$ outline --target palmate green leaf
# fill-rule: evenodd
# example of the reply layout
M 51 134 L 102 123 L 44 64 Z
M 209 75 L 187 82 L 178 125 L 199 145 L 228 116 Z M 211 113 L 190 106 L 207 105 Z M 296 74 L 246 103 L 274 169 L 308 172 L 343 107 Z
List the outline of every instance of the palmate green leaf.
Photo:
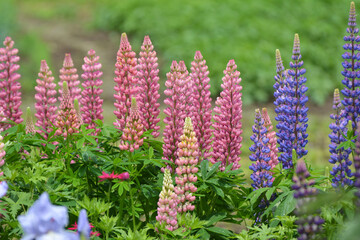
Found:
M 207 179 L 207 172 L 209 167 L 209 163 L 208 160 L 203 160 L 200 164 L 200 168 L 201 176 L 203 180 Z
M 268 188 L 261 188 L 259 189 L 258 189 L 252 192 L 248 195 L 247 199 L 250 199 L 250 204 L 253 205 L 256 203 L 261 195 L 268 190 L 270 189 Z
M 289 214 L 295 209 L 297 200 L 293 197 L 293 192 L 292 190 L 291 194 L 288 194 L 284 201 L 280 203 L 276 210 L 274 215 L 277 216 L 284 216 Z
M 217 227 L 209 227 L 205 229 L 207 230 L 206 231 L 218 234 L 226 237 L 230 237 L 232 234 L 233 233 L 228 230 L 223 228 Z
M 206 221 L 206 226 L 210 226 L 213 225 L 223 219 L 226 218 L 227 214 L 226 212 L 220 212 L 222 213 L 217 213 L 211 216 L 207 222 Z
M 271 212 L 276 205 L 277 207 L 277 204 L 290 194 L 294 194 L 293 193 L 292 191 L 287 191 L 289 192 L 284 192 L 279 195 L 275 200 L 271 202 L 269 206 L 264 212 L 261 217 L 267 216 L 270 212 L 270 210 Z
M 271 188 L 267 191 L 265 195 L 267 200 L 271 200 L 269 199 L 271 198 L 273 194 L 276 189 L 276 187 L 273 187 Z
M 206 179 L 207 179 L 213 176 L 213 175 L 218 169 L 221 163 L 222 162 L 217 162 L 211 166 L 207 175 L 206 174 Z

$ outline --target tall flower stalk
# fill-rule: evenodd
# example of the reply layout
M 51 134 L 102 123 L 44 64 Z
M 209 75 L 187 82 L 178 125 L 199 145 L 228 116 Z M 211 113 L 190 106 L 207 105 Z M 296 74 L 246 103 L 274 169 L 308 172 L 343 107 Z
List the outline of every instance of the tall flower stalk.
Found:
M 267 130 L 266 136 L 269 140 L 267 144 L 270 150 L 269 154 L 270 160 L 269 159 L 269 164 L 271 167 L 271 169 L 274 169 L 279 162 L 278 159 L 278 153 L 277 142 L 276 133 L 273 129 L 273 126 L 270 117 L 266 108 L 263 108 L 262 111 L 262 117 L 264 120 L 264 126 Z
M 354 174 L 355 178 L 354 185 L 357 189 L 357 191 L 355 193 L 355 195 L 359 198 L 357 202 L 359 209 L 360 207 L 360 123 L 358 123 L 357 132 L 357 136 L 355 146 L 356 146 L 355 149 L 354 164 L 355 172 Z
M 36 111 L 35 116 L 37 119 L 35 125 L 39 127 L 39 132 L 43 134 L 46 139 L 52 130 L 53 123 L 56 117 L 56 113 L 57 107 L 55 106 L 56 100 L 55 96 L 57 93 L 55 89 L 56 85 L 54 82 L 54 78 L 45 60 L 41 61 L 40 71 L 38 75 L 38 79 L 36 80 L 37 84 L 35 88 L 36 91 L 35 98 L 36 101 L 35 106 Z
M 81 66 L 84 72 L 81 76 L 84 81 L 82 85 L 84 89 L 81 93 L 82 96 L 80 100 L 81 106 L 81 116 L 85 124 L 88 124 L 87 129 L 94 129 L 93 135 L 95 135 L 101 130 L 98 128 L 96 128 L 95 120 L 103 120 L 103 110 L 102 106 L 103 104 L 103 100 L 100 95 L 104 91 L 100 88 L 103 83 L 101 79 L 103 73 L 101 70 L 102 65 L 99 62 L 99 56 L 96 55 L 95 51 L 92 49 L 88 51 L 88 55 L 84 57 L 84 64 Z
M 81 93 L 80 95 L 81 90 L 79 87 L 80 83 L 76 68 L 74 66 L 72 58 L 70 53 L 66 53 L 65 56 L 63 63 L 63 67 L 60 69 L 60 73 L 59 78 L 60 78 L 59 85 L 62 86 L 62 83 L 65 82 L 67 83 L 69 90 L 70 98 L 70 102 L 72 102 L 73 104 L 74 99 L 80 99 L 81 97 Z M 59 89 L 60 96 L 59 99 L 60 103 L 63 99 L 62 98 L 63 90 Z
M 193 185 L 197 181 L 197 177 L 195 175 L 198 171 L 197 165 L 198 163 L 199 148 L 195 132 L 190 118 L 186 117 L 184 125 L 184 129 L 183 134 L 180 138 L 177 155 L 178 157 L 175 162 L 177 166 L 176 171 L 177 176 L 175 178 L 176 186 L 174 190 L 178 197 L 178 204 L 177 211 L 180 213 L 184 213 L 189 211 L 193 211 L 195 207 L 192 203 L 196 198 L 192 194 L 196 192 L 197 188 Z
M 194 60 L 191 64 L 191 74 L 190 74 L 192 82 L 194 85 L 194 91 L 192 100 L 193 106 L 192 117 L 194 128 L 195 133 L 198 140 L 199 148 L 199 159 L 200 163 L 203 159 L 208 159 L 211 155 L 210 151 L 211 147 L 211 141 L 212 129 L 210 128 L 212 124 L 211 121 L 212 112 L 211 103 L 210 82 L 208 67 L 200 51 L 196 51 L 194 58 Z
M 21 103 L 21 85 L 18 81 L 20 78 L 20 74 L 16 72 L 18 71 L 20 67 L 17 63 L 20 59 L 17 55 L 18 49 L 14 48 L 14 41 L 10 37 L 6 37 L 3 43 L 5 48 L 0 48 L 0 105 L 3 109 L 4 114 L 7 120 L 12 121 L 16 123 L 20 123 L 24 120 L 21 118 L 22 112 L 20 108 Z M 12 126 L 9 124 L 1 124 L 2 125 L 0 128 L 8 128 Z
M 137 92 L 137 71 L 136 67 L 137 65 L 137 61 L 135 57 L 135 52 L 131 50 L 131 46 L 128 40 L 126 33 L 121 34 L 120 46 L 117 55 L 117 60 L 115 66 L 115 76 L 114 80 L 116 84 L 114 88 L 116 93 L 114 95 L 115 100 L 114 106 L 117 108 L 114 112 L 117 118 L 116 122 L 114 123 L 115 127 L 121 130 L 125 127 L 126 121 L 130 114 L 131 102 L 131 98 L 136 96 Z
M 345 45 L 344 43 L 343 47 L 345 51 L 342 57 L 345 60 L 341 63 L 344 69 L 341 73 L 344 78 L 342 81 L 344 88 L 340 91 L 344 96 L 342 103 L 344 107 L 345 111 L 345 118 L 352 121 L 352 125 L 353 129 L 356 129 L 356 123 L 358 119 L 360 112 L 360 88 L 359 90 L 360 83 L 358 75 L 358 71 L 359 67 L 358 62 L 359 49 L 360 45 L 358 43 L 360 40 L 360 36 L 358 36 L 359 29 L 356 26 L 356 20 L 355 3 L 351 1 L 350 7 L 348 27 L 345 31 L 349 34 L 344 37 Z
M 333 170 L 329 173 L 333 176 L 332 181 L 332 186 L 335 187 L 342 186 L 351 185 L 354 183 L 351 179 L 352 175 L 350 167 L 352 163 L 349 158 L 349 154 L 351 153 L 351 149 L 344 149 L 344 147 L 338 148 L 340 144 L 346 141 L 344 134 L 346 135 L 347 131 L 347 127 L 348 120 L 344 117 L 345 113 L 342 107 L 339 91 L 338 89 L 335 89 L 334 94 L 333 108 L 335 113 L 330 115 L 330 119 L 335 120 L 329 126 L 332 131 L 329 136 L 331 142 L 329 146 L 329 151 L 331 155 L 329 161 L 330 163 L 334 164 Z
M 34 134 L 36 133 L 35 126 L 33 120 L 32 113 L 30 107 L 27 107 L 26 112 L 26 116 L 25 120 L 26 126 L 26 134 Z
M 240 72 L 236 70 L 237 68 L 234 60 L 230 60 L 227 65 L 226 69 L 224 71 L 223 84 L 221 85 L 223 89 L 216 101 L 215 111 L 213 128 L 214 127 L 213 149 L 211 162 L 214 163 L 220 161 L 221 165 L 220 169 L 224 170 L 226 166 L 232 163 L 233 164 L 232 169 L 238 169 L 240 166 L 240 160 L 242 136 L 242 103 L 241 94 L 242 87 L 240 84 L 242 78 L 239 78 Z
M 159 115 L 160 111 L 160 104 L 158 101 L 160 97 L 159 90 L 160 87 L 158 73 L 159 75 L 158 63 L 158 59 L 152 43 L 149 36 L 145 36 L 139 55 L 138 62 L 138 73 L 137 71 L 139 89 L 138 94 L 138 103 L 139 107 L 140 115 L 142 119 L 145 130 L 153 130 L 152 134 L 155 138 L 159 136 L 160 126 L 157 125 L 160 121 Z

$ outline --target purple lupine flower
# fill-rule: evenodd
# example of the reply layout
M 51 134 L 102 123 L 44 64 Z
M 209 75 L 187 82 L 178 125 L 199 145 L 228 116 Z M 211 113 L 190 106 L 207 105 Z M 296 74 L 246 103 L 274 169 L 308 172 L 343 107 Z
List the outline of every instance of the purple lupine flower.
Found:
M 122 140 L 119 146 L 120 150 L 129 150 L 130 152 L 134 152 L 134 150 L 139 149 L 139 147 L 143 145 L 143 138 L 141 137 L 144 131 L 144 128 L 141 120 L 140 115 L 137 104 L 136 98 L 134 96 L 132 99 L 132 103 L 129 116 L 127 119 L 126 125 L 124 129 L 123 128 Z
M 33 120 L 31 111 L 30 107 L 27 107 L 25 122 L 26 124 L 26 134 L 34 134 L 36 133 L 35 126 Z
M 251 161 L 255 162 L 249 168 L 254 172 L 251 174 L 251 178 L 253 181 L 252 186 L 256 189 L 267 187 L 271 187 L 274 179 L 270 171 L 272 166 L 269 163 L 271 159 L 270 156 L 270 149 L 268 146 L 269 138 L 267 138 L 267 129 L 264 125 L 264 121 L 262 117 L 259 109 L 255 109 L 255 123 L 252 128 L 254 134 L 250 138 L 254 143 L 249 149 L 252 153 L 249 157 Z
M 3 138 L 0 134 L 0 168 L 5 164 L 5 157 L 6 153 L 4 149 L 4 145 L 5 146 L 3 142 L 2 143 Z M 0 170 L 0 176 L 3 176 L 4 172 L 1 171 L 1 168 Z
M 0 197 L 1 199 L 4 195 L 5 196 L 6 193 L 8 189 L 8 185 L 6 181 L 2 181 L 1 183 L 0 181 Z
M 80 81 L 78 77 L 77 70 L 74 66 L 72 58 L 70 53 L 66 53 L 65 56 L 63 63 L 63 68 L 60 69 L 60 73 L 59 77 L 60 79 L 59 84 L 61 87 L 63 82 L 66 82 L 68 86 L 70 95 L 70 101 L 73 102 L 75 98 L 80 99 L 81 97 L 81 93 L 80 95 L 81 90 L 78 86 L 80 85 Z M 62 99 L 62 89 L 59 89 L 60 97 L 59 95 L 59 100 L 61 103 Z
M 36 81 L 38 85 L 34 88 L 37 92 L 35 95 L 35 101 L 36 99 L 35 107 L 36 111 L 35 115 L 37 119 L 36 126 L 40 128 L 38 131 L 41 133 L 44 133 L 44 137 L 47 138 L 49 133 L 52 131 L 53 122 L 55 121 L 57 108 L 55 105 L 56 101 L 57 101 L 55 97 L 57 93 L 55 89 L 56 85 L 54 82 L 54 78 L 45 60 L 41 61 L 40 71 L 38 75 L 39 78 Z
M 91 238 L 90 237 L 91 229 L 90 224 L 88 220 L 87 214 L 85 209 L 82 209 L 80 212 L 78 219 L 77 232 L 81 235 L 79 236 L 83 236 L 87 239 Z
M 306 79 L 303 75 L 306 71 L 303 67 L 303 61 L 301 60 L 300 47 L 300 42 L 298 34 L 295 34 L 292 60 L 295 62 L 290 62 L 290 69 L 288 71 L 288 75 L 286 79 L 284 112 L 287 113 L 283 115 L 283 122 L 279 122 L 280 127 L 283 131 L 278 132 L 278 136 L 280 140 L 280 149 L 281 154 L 279 158 L 285 170 L 286 169 L 293 168 L 293 164 L 292 160 L 293 148 L 296 152 L 297 158 L 301 158 L 307 154 L 305 147 L 308 141 L 307 138 L 308 134 L 306 132 L 308 119 L 307 114 L 308 109 L 305 105 L 309 98 L 305 94 L 308 88 L 304 84 L 306 83 Z
M 164 174 L 162 190 L 160 193 L 159 197 L 156 220 L 161 224 L 165 223 L 168 230 L 172 231 L 178 228 L 177 219 L 177 196 L 174 192 L 174 188 L 172 179 L 171 174 L 169 169 L 165 169 Z
M 355 192 L 355 195 L 359 198 L 358 203 L 359 208 L 360 206 L 360 122 L 358 123 L 357 132 L 357 136 L 355 146 L 354 164 L 355 172 L 354 174 L 355 178 L 354 186 L 357 188 L 357 192 Z
M 166 124 L 163 135 L 164 136 L 163 153 L 163 158 L 172 162 L 175 162 L 176 158 L 176 153 L 178 144 L 180 141 L 180 137 L 183 131 L 184 122 L 186 115 L 186 105 L 187 105 L 185 92 L 187 89 L 187 79 L 183 78 L 187 76 L 181 72 L 179 64 L 174 60 L 171 65 L 171 71 L 167 75 L 167 80 L 165 84 L 167 88 L 164 92 L 167 97 L 164 102 L 167 107 L 164 111 L 164 114 L 167 115 L 164 119 L 164 123 Z
M 210 81 L 208 67 L 200 51 L 196 51 L 194 58 L 194 60 L 191 64 L 191 72 L 190 76 L 194 85 L 194 91 L 192 101 L 193 106 L 192 117 L 194 128 L 195 133 L 198 140 L 199 148 L 199 162 L 210 157 L 211 141 L 212 129 L 210 128 L 212 124 L 211 121 L 212 114 L 211 99 L 210 87 L 209 82 Z
M 360 76 L 360 71 L 357 70 L 360 68 L 358 62 L 360 59 L 359 48 L 360 50 L 359 40 L 360 42 L 360 36 L 358 36 L 359 29 L 356 26 L 356 20 L 355 3 L 351 1 L 349 16 L 348 27 L 345 31 L 349 34 L 344 37 L 345 45 L 344 43 L 343 47 L 345 51 L 342 57 L 344 60 L 342 63 L 344 70 L 341 72 L 344 77 L 342 81 L 344 88 L 340 92 L 344 95 L 344 99 L 342 101 L 345 111 L 345 116 L 347 119 L 352 121 L 352 125 L 353 129 L 356 129 L 356 123 L 358 119 L 360 112 L 360 88 L 359 90 L 360 82 L 359 80 Z
M 79 126 L 80 128 L 80 123 L 75 110 L 74 107 L 73 102 L 70 101 L 70 94 L 67 82 L 64 81 L 62 84 L 62 100 L 60 105 L 60 109 L 55 120 L 54 126 L 58 128 L 57 129 L 55 133 L 57 135 L 61 135 L 65 138 L 67 138 L 67 136 L 71 135 L 76 132 L 78 132 Z
M 322 227 L 321 226 L 324 222 L 324 220 L 318 216 L 314 215 L 309 215 L 307 207 L 317 193 L 317 189 L 312 187 L 316 182 L 313 180 L 306 180 L 310 175 L 306 167 L 305 163 L 301 160 L 299 160 L 296 169 L 296 173 L 293 178 L 294 184 L 292 187 L 295 191 L 294 196 L 297 200 L 297 205 L 295 213 L 299 216 L 299 219 L 295 221 L 298 225 L 299 240 L 313 239 L 314 236 L 321 231 Z
M 22 215 L 17 218 L 26 236 L 31 236 L 34 238 L 39 237 L 50 232 L 59 233 L 64 231 L 64 227 L 68 224 L 68 215 L 66 207 L 62 206 L 56 206 L 52 205 L 49 199 L 49 195 L 45 191 L 39 198 L 27 211 L 26 215 Z
M 117 61 L 115 65 L 115 76 L 114 80 L 116 84 L 114 88 L 116 93 L 114 95 L 115 100 L 114 106 L 117 108 L 114 112 L 117 118 L 116 122 L 114 124 L 120 131 L 125 127 L 127 118 L 130 114 L 131 102 L 131 98 L 136 96 L 137 92 L 137 68 L 136 70 L 137 63 L 136 56 L 135 52 L 131 50 L 131 46 L 128 40 L 126 33 L 123 33 L 121 36 L 120 46 L 117 55 Z
M 87 129 L 93 129 L 95 130 L 92 134 L 96 135 L 100 130 L 98 127 L 97 129 L 94 120 L 103 120 L 103 110 L 102 106 L 103 104 L 103 100 L 100 96 L 103 91 L 101 88 L 103 82 L 100 78 L 102 77 L 103 73 L 101 70 L 102 65 L 98 62 L 100 57 L 96 55 L 95 51 L 91 49 L 88 52 L 88 56 L 84 57 L 84 63 L 82 66 L 84 73 L 80 76 L 85 80 L 82 84 L 84 89 L 81 93 L 82 97 L 80 100 L 81 105 L 81 115 L 84 123 L 88 124 Z
M 271 167 L 271 169 L 274 169 L 279 162 L 278 159 L 278 153 L 277 142 L 276 133 L 273 129 L 273 126 L 270 117 L 266 108 L 263 108 L 262 111 L 262 117 L 264 120 L 264 126 L 266 127 L 267 131 L 267 132 L 266 136 L 269 140 L 267 144 L 270 150 L 269 154 L 270 160 L 269 159 L 269 164 Z
M 24 120 L 21 118 L 22 112 L 20 108 L 21 103 L 21 85 L 18 81 L 21 75 L 16 71 L 21 67 L 16 63 L 21 59 L 17 55 L 19 49 L 13 48 L 14 42 L 10 37 L 6 37 L 3 43 L 5 47 L 0 49 L 0 106 L 2 106 L 4 114 L 7 120 L 13 121 L 16 123 L 20 123 Z M 9 124 L 0 124 L 0 128 L 6 129 L 12 126 Z
M 330 118 L 335 121 L 329 126 L 332 131 L 329 135 L 331 142 L 329 146 L 329 151 L 331 155 L 329 161 L 330 163 L 335 164 L 330 174 L 333 175 L 332 182 L 333 187 L 351 185 L 354 183 L 351 179 L 352 175 L 350 167 L 352 163 L 349 158 L 349 154 L 351 153 L 351 149 L 344 149 L 344 147 L 337 149 L 340 144 L 346 141 L 343 135 L 347 133 L 347 125 L 348 121 L 345 117 L 345 112 L 342 108 L 342 106 L 340 98 L 339 89 L 335 89 L 334 94 L 333 109 L 335 110 L 335 114 L 331 114 Z
M 157 125 L 160 120 L 159 116 L 160 110 L 160 104 L 158 101 L 160 97 L 159 90 L 160 87 L 158 73 L 159 75 L 158 63 L 158 59 L 156 56 L 156 52 L 152 43 L 149 36 L 145 36 L 139 55 L 138 62 L 138 86 L 139 84 L 138 101 L 139 109 L 141 114 L 140 115 L 142 119 L 145 130 L 153 130 L 152 134 L 154 138 L 158 137 L 159 135 L 160 126 Z
M 198 163 L 199 147 L 197 141 L 196 134 L 194 131 L 193 125 L 190 117 L 186 117 L 184 125 L 184 129 L 178 145 L 177 158 L 175 162 L 177 166 L 176 171 L 177 176 L 175 178 L 176 185 L 174 190 L 178 197 L 178 213 L 184 213 L 188 211 L 193 211 L 195 207 L 192 203 L 196 198 L 192 194 L 196 192 L 197 188 L 193 185 L 197 181 L 197 177 L 195 175 L 198 171 L 197 165 Z
M 226 166 L 233 163 L 232 170 L 240 168 L 240 160 L 242 136 L 242 104 L 241 94 L 242 87 L 240 84 L 242 78 L 239 78 L 240 72 L 236 70 L 237 68 L 234 60 L 230 60 L 227 65 L 226 69 L 224 71 L 223 83 L 221 86 L 223 89 L 216 101 L 216 105 L 214 109 L 214 132 L 213 151 L 211 161 L 213 163 L 220 161 L 222 162 L 220 169 L 224 170 Z

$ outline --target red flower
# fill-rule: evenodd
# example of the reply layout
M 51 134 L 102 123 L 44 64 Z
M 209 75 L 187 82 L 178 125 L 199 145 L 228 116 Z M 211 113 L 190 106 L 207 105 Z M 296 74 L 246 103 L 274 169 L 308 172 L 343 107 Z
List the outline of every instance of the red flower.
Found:
M 76 231 L 78 227 L 77 222 L 76 222 L 72 225 L 73 226 L 67 229 L 70 230 Z M 100 233 L 96 231 L 95 232 L 91 231 L 90 234 L 92 236 L 100 236 Z M 90 222 L 90 229 L 94 228 L 94 227 Z
M 110 174 L 107 173 L 103 171 L 101 176 L 98 177 L 101 179 L 100 182 L 105 180 L 108 179 L 119 179 L 124 180 L 129 179 L 129 174 L 130 173 L 126 172 L 119 174 L 114 174 L 114 172 L 113 172 Z

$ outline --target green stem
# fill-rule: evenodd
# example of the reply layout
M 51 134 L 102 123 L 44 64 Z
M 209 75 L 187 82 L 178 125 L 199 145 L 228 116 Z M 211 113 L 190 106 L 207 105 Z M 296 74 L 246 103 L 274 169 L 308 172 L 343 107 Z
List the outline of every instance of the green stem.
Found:
M 132 209 L 133 225 L 133 229 L 135 232 L 136 227 L 135 222 L 135 214 L 134 207 L 133 198 L 132 191 L 131 187 L 129 187 L 130 189 L 129 193 L 130 192 L 131 207 Z

